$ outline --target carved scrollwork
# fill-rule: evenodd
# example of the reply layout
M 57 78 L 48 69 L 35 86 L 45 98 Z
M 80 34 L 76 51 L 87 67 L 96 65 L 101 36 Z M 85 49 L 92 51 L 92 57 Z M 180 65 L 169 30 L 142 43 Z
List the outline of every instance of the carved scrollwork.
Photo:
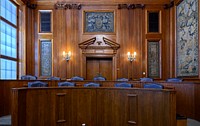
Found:
M 81 8 L 81 4 L 69 4 L 65 2 L 58 2 L 54 5 L 55 9 L 75 9 L 80 10 Z
M 139 8 L 143 9 L 145 6 L 144 4 L 118 4 L 118 9 L 134 9 Z
M 164 7 L 164 9 L 168 9 L 174 6 L 174 1 L 170 2 L 169 4 L 165 4 Z
M 32 9 L 36 9 L 37 5 L 38 4 L 33 4 L 29 1 L 28 1 L 25 3 L 28 8 Z

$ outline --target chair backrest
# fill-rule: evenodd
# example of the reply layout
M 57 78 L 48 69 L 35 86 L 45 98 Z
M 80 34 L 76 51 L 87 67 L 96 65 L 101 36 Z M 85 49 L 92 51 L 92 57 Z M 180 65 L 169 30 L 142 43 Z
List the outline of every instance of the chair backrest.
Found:
M 153 82 L 153 79 L 151 78 L 140 78 L 140 81 L 143 82 Z
M 101 76 L 97 76 L 93 78 L 93 80 L 98 81 L 105 81 L 107 79 L 105 77 Z
M 128 81 L 130 79 L 124 78 L 118 78 L 117 81 Z
M 113 86 L 118 87 L 130 88 L 134 86 L 133 85 L 128 83 L 117 83 Z
M 21 80 L 37 80 L 37 77 L 32 75 L 22 75 L 21 78 Z
M 68 82 L 66 81 L 64 82 L 59 82 L 58 85 L 59 87 L 64 86 L 71 87 L 75 87 L 76 85 L 76 84 L 72 82 Z
M 91 82 L 89 83 L 84 84 L 84 87 L 98 87 L 102 86 L 98 83 Z
M 169 78 L 165 81 L 170 82 L 182 82 L 182 79 L 180 78 Z
M 61 80 L 61 78 L 57 77 L 51 77 L 47 78 L 47 80 Z
M 84 78 L 79 76 L 75 76 L 71 78 L 71 80 L 75 80 L 80 81 L 84 80 Z
M 28 87 L 48 87 L 48 84 L 45 82 L 39 81 L 35 81 L 33 82 L 28 82 Z
M 148 84 L 144 84 L 144 88 L 149 88 L 160 89 L 164 89 L 164 86 L 160 84 L 154 83 L 150 83 Z

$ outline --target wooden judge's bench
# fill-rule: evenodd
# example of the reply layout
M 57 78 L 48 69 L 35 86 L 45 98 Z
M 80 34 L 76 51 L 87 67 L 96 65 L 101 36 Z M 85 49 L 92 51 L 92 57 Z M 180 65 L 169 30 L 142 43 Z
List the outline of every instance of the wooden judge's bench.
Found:
M 176 126 L 176 91 L 168 89 L 164 89 L 160 90 L 156 89 L 132 88 L 125 88 L 103 87 L 98 88 L 74 87 L 71 88 L 67 87 L 58 87 L 36 88 L 12 88 L 12 126 L 81 126 L 85 123 L 85 126 Z
M 187 118 L 195 119 L 199 121 L 200 121 L 200 100 L 199 102 L 200 96 L 200 82 L 185 82 L 187 81 L 179 82 L 173 82 L 157 81 L 153 82 L 155 83 L 159 83 L 163 85 L 166 89 L 164 90 L 175 90 L 176 94 L 176 113 Z M 0 116 L 10 115 L 12 112 L 11 108 L 13 107 L 11 106 L 16 104 L 13 102 L 17 100 L 12 101 L 12 96 L 13 96 L 12 92 L 12 88 L 18 88 L 27 87 L 28 82 L 30 82 L 30 80 L 0 80 L 0 93 L 1 91 L 0 100 Z M 99 89 L 108 89 L 113 88 L 115 83 L 119 83 L 119 81 L 98 81 L 100 82 L 96 82 L 101 84 L 101 88 Z M 143 85 L 145 84 L 144 82 L 134 81 L 128 81 L 127 83 L 133 84 L 133 89 L 137 89 L 138 88 L 142 90 L 143 90 Z M 90 80 L 86 80 L 82 81 L 75 81 L 76 85 L 76 88 L 72 88 L 74 89 L 78 88 L 86 90 L 88 88 L 83 88 L 83 84 L 90 82 L 92 81 Z M 52 88 L 58 88 L 58 82 L 61 82 L 59 81 L 43 80 L 39 80 L 48 83 L 49 87 Z M 19 95 L 18 94 L 18 99 L 24 101 L 23 103 L 26 103 L 27 101 Z M 37 95 L 36 93 L 37 98 L 40 98 L 39 91 Z M 44 100 L 51 102 L 50 97 L 47 99 Z M 80 107 L 82 111 L 84 110 L 81 103 Z M 22 105 L 23 111 L 27 109 L 23 108 L 23 104 Z M 18 107 L 21 103 L 18 102 Z M 26 93 L 28 91 L 22 90 Z M 73 96 L 75 97 L 76 95 L 80 95 L 78 94 L 77 94 Z M 141 122 L 137 122 L 138 125 Z M 21 121 L 26 120 L 21 118 L 21 119 L 23 120 Z M 110 106 L 108 108 L 112 109 Z M 65 80 L 60 80 L 63 81 L 67 81 Z M 69 104 L 68 102 L 65 104 Z M 153 116 L 149 116 L 147 117 L 151 117 Z M 156 103 L 158 102 L 153 102 Z M 184 120 L 179 120 L 182 121 Z M 184 125 L 179 125 L 182 126 Z

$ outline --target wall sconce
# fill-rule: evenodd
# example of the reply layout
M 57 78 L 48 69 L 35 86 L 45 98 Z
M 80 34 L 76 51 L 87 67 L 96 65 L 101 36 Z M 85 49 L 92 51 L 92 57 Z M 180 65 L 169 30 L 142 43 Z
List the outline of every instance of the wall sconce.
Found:
M 129 51 L 127 54 L 129 62 L 130 61 L 131 62 L 135 60 L 136 60 L 136 52 L 135 52 L 132 54 L 131 55 Z
M 64 50 L 63 52 L 63 56 L 66 61 L 69 61 L 71 57 L 71 52 L 70 51 L 67 53 L 66 54 Z

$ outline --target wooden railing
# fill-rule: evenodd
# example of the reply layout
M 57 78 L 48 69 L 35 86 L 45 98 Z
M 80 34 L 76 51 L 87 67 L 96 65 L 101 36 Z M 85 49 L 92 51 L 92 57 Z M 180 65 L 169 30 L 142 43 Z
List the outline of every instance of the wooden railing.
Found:
M 12 126 L 69 126 L 81 126 L 82 124 L 86 124 L 86 126 L 150 126 L 176 126 L 176 92 L 173 90 L 168 90 L 166 89 L 162 90 L 138 88 L 130 88 L 132 89 L 124 88 L 89 88 L 77 87 L 73 88 L 61 87 L 49 87 L 47 88 L 16 88 L 12 89 L 12 100 L 14 104 L 12 104 Z
M 157 81 L 154 83 L 159 83 L 163 85 L 164 85 L 165 88 L 173 89 L 174 88 L 177 93 L 176 94 L 177 99 L 176 100 L 176 111 L 177 113 L 186 117 L 192 118 L 200 121 L 200 100 L 199 102 L 200 96 L 200 83 L 196 82 L 195 83 L 189 82 L 177 82 L 179 83 L 161 81 Z M 0 93 L 1 91 L 0 98 L 0 116 L 11 114 L 11 90 L 12 88 L 23 87 L 27 87 L 27 83 L 30 81 L 20 80 L 0 80 Z M 99 81 L 98 84 L 99 82 L 102 86 L 103 87 L 113 87 L 115 83 L 118 83 L 118 81 Z M 133 87 L 142 88 L 144 83 L 143 82 L 135 81 L 129 81 L 127 82 L 133 84 Z M 50 87 L 57 87 L 58 81 L 40 80 L 43 81 L 44 81 L 48 83 Z M 92 82 L 90 80 L 88 80 L 83 81 L 77 81 L 75 82 L 77 86 L 78 87 L 82 87 L 82 85 L 88 82 Z M 62 80 L 60 81 L 64 81 L 66 80 Z

